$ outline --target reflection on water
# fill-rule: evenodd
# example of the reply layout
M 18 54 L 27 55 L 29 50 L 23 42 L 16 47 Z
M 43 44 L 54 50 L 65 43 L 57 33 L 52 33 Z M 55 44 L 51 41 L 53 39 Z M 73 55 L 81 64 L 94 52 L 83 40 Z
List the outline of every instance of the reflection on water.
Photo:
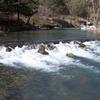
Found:
M 30 31 L 26 32 L 28 31 L 22 32 L 18 32 L 6 33 L 9 34 L 4 37 L 1 37 L 0 40 L 0 42 L 12 43 L 15 44 L 13 43 L 17 44 L 22 43 L 24 44 L 25 42 L 32 43 L 40 42 L 53 41 L 53 42 L 56 41 L 61 41 L 76 40 L 98 40 L 100 39 L 100 35 L 99 34 L 83 31 L 79 30 L 81 29 L 77 29 L 67 28 L 69 29 L 57 30 L 44 30 Z

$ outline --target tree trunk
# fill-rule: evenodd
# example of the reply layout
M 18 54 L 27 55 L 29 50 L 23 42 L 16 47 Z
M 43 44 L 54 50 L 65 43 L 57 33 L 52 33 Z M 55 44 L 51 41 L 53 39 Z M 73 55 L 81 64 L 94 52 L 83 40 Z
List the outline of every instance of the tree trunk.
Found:
M 28 25 L 30 22 L 30 20 L 31 16 L 28 16 L 27 23 Z
M 19 10 L 17 10 L 17 21 L 19 24 L 20 17 Z
M 99 18 L 100 12 L 100 0 L 99 1 L 99 5 L 97 13 L 97 16 L 96 25 L 98 25 Z
M 95 15 L 96 15 L 95 10 L 94 0 L 92 0 L 93 12 L 93 20 L 94 26 L 96 24 L 96 20 Z
M 98 24 L 100 11 L 100 7 L 99 6 L 97 13 L 96 24 L 97 25 Z

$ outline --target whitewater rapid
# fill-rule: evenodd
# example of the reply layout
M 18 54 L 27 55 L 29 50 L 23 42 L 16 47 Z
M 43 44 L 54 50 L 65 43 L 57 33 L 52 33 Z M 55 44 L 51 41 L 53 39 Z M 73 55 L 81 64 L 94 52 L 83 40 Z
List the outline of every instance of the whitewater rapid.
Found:
M 21 47 L 18 47 L 18 46 L 13 49 L 12 50 L 11 52 L 7 52 L 5 46 L 0 46 L 0 63 L 6 66 L 9 66 L 17 68 L 25 68 L 23 67 L 32 68 L 38 70 L 40 70 L 50 72 L 54 71 L 52 72 L 58 71 L 66 67 L 73 67 L 77 68 L 77 67 L 90 70 L 95 72 L 100 73 L 100 41 L 91 41 L 85 42 L 83 43 L 87 46 L 85 48 L 81 48 L 77 42 L 72 41 L 68 43 L 63 43 L 61 42 L 57 44 L 53 44 L 52 42 L 52 46 L 55 48 L 51 49 L 47 46 L 49 45 L 45 45 L 46 47 L 46 51 L 50 54 L 48 55 L 43 55 L 37 52 L 38 50 L 39 44 L 34 46 L 30 45 L 30 46 L 25 45 Z M 76 57 L 74 58 L 70 58 L 66 56 L 67 53 L 71 53 L 75 54 Z

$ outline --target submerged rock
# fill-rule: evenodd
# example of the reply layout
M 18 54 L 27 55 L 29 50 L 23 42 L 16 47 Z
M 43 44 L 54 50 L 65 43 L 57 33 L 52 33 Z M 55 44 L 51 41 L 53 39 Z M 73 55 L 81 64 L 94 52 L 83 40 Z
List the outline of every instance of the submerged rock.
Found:
M 87 46 L 81 41 L 74 41 L 75 43 L 79 45 L 79 47 L 84 48 Z
M 80 44 L 79 42 L 79 47 L 84 48 L 87 46 L 81 42 Z
M 75 58 L 76 56 L 72 53 L 68 53 L 65 55 L 71 58 Z
M 7 52 L 11 52 L 12 50 L 12 48 L 11 47 L 7 47 L 6 50 Z
M 39 46 L 38 53 L 45 55 L 46 55 L 50 54 L 46 51 L 45 50 L 45 46 L 42 44 Z
M 46 46 L 51 50 L 55 49 L 56 47 L 51 43 Z

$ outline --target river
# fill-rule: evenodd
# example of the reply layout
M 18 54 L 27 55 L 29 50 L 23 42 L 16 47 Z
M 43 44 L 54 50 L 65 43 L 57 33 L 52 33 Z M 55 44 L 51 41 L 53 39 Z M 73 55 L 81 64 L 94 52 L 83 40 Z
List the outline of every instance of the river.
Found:
M 0 47 L 0 74 L 1 72 L 0 79 L 0 91 L 1 95 L 0 99 L 3 100 L 99 100 L 100 98 L 100 94 L 99 96 L 100 90 L 100 43 L 99 38 L 100 40 L 100 35 L 95 33 L 88 32 L 79 30 L 80 29 L 66 29 L 62 30 L 44 30 L 36 31 L 13 33 L 8 34 L 4 37 L 2 36 L 0 40 L 2 45 Z M 46 43 L 45 44 L 46 50 L 49 54 L 50 55 L 42 55 L 37 52 L 38 50 L 39 44 L 42 42 Z M 83 42 L 86 47 L 84 48 L 79 47 L 79 44 L 75 41 L 83 41 Z M 6 45 L 9 46 L 13 47 L 12 51 L 7 53 L 6 49 Z M 65 55 L 68 53 L 73 53 L 75 56 L 75 58 L 71 58 Z M 49 48 L 51 47 L 47 45 L 52 43 L 53 48 Z

